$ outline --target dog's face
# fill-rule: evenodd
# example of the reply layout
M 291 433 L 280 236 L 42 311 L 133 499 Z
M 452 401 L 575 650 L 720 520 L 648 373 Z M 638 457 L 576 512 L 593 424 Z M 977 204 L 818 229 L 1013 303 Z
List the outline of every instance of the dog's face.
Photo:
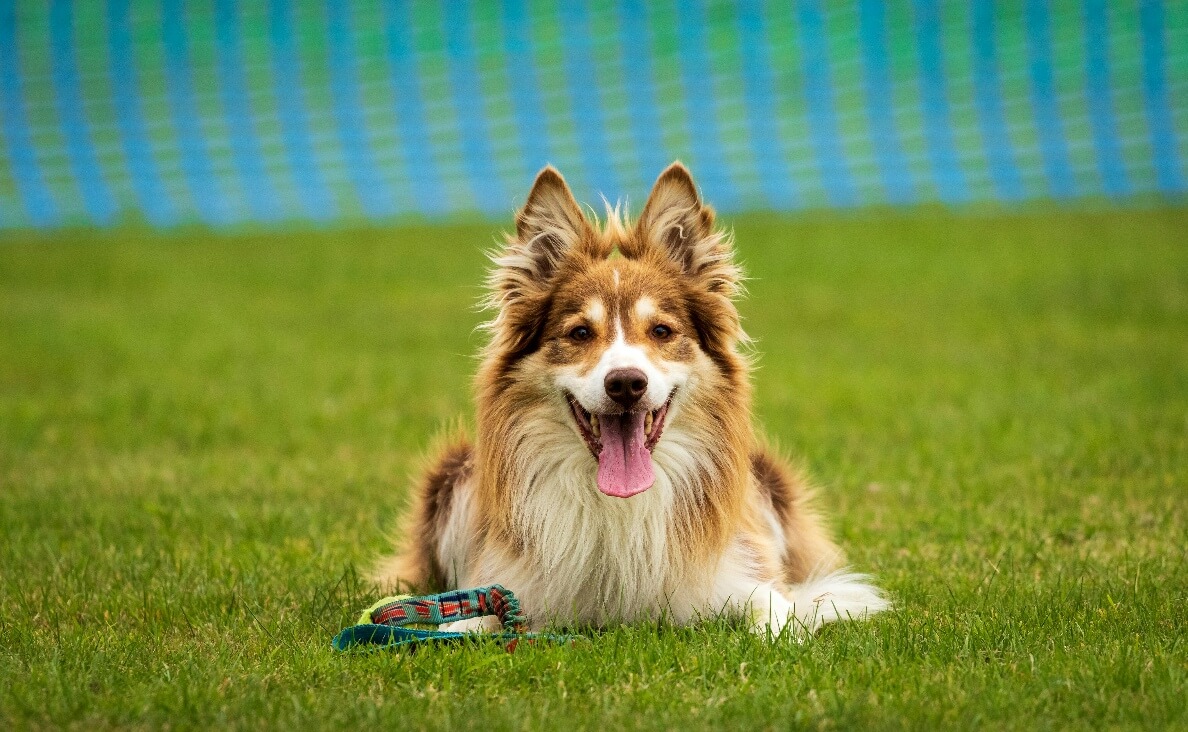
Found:
M 558 284 L 542 338 L 541 360 L 557 393 L 565 398 L 575 429 L 598 462 L 597 485 L 607 495 L 626 497 L 650 488 L 654 480 L 650 454 L 661 438 L 674 400 L 688 385 L 700 352 L 695 329 L 680 291 L 663 270 L 621 258 L 592 264 L 570 281 Z
M 504 365 L 504 376 L 530 388 L 525 392 L 571 431 L 574 451 L 588 451 L 597 463 L 597 488 L 607 496 L 628 497 L 649 489 L 655 480 L 652 455 L 670 426 L 713 410 L 730 370 L 742 367 L 734 348 L 742 335 L 732 300 L 739 277 L 726 236 L 713 230 L 713 212 L 701 203 L 687 170 L 675 164 L 660 177 L 635 227 L 627 228 L 613 211 L 602 229 L 586 218 L 561 177 L 550 168 L 540 174 L 517 221 L 517 229 L 492 278 L 493 298 L 500 310 L 494 322 L 493 353 Z

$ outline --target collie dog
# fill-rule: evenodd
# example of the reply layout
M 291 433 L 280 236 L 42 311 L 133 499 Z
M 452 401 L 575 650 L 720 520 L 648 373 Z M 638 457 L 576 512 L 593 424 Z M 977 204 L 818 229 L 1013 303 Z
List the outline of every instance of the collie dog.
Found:
M 585 216 L 559 172 L 548 166 L 539 174 L 502 250 L 494 254 L 487 304 L 494 313 L 477 378 L 477 430 L 473 440 L 458 435 L 446 441 L 419 482 L 397 554 L 380 563 L 375 580 L 435 591 L 500 583 L 517 594 L 531 626 L 616 623 L 661 618 L 680 624 L 726 613 L 761 633 L 804 635 L 829 621 L 866 616 L 888 607 L 883 595 L 862 576 L 841 571 L 841 554 L 823 526 L 806 486 L 754 432 L 750 406 L 749 361 L 740 349 L 746 340 L 734 302 L 741 280 L 729 234 L 715 227 L 713 210 L 702 202 L 687 168 L 675 162 L 658 179 L 636 223 L 629 224 L 609 205 L 604 224 Z M 453 629 L 497 629 L 494 617 L 452 624 Z

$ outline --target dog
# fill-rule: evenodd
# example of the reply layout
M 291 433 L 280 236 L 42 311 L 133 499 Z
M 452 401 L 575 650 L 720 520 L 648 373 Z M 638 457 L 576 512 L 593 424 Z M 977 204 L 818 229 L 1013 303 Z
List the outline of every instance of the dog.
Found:
M 550 166 L 540 172 L 503 248 L 494 253 L 485 305 L 494 312 L 476 381 L 477 434 L 447 438 L 418 482 L 396 554 L 381 561 L 372 578 L 381 583 L 438 591 L 499 583 L 518 594 L 530 627 L 615 624 L 664 618 L 678 625 L 725 614 L 772 638 L 786 632 L 802 637 L 830 621 L 868 616 L 889 607 L 884 595 L 866 577 L 841 569 L 842 555 L 825 528 L 806 484 L 757 434 L 752 424 L 747 341 L 735 303 L 743 276 L 734 259 L 732 235 L 715 226 L 714 210 L 702 201 L 689 171 L 677 161 L 660 175 L 634 225 L 608 203 L 604 223 L 585 215 L 560 173 Z M 450 624 L 452 630 L 497 630 L 497 619 L 482 618 Z

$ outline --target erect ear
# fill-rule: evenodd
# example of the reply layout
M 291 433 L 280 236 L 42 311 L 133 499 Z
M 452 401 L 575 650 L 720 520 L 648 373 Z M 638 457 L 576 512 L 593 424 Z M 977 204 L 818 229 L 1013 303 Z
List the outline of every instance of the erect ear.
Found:
M 488 279 L 489 293 L 484 305 L 499 311 L 489 324 L 508 351 L 518 352 L 532 348 L 547 313 L 546 303 L 553 279 L 566 259 L 578 252 L 592 253 L 597 247 L 597 236 L 560 173 L 548 165 L 538 174 L 524 206 L 516 215 L 516 233 L 506 237 L 506 246 L 492 257 L 495 267 Z
M 714 210 L 701 201 L 689 170 L 679 162 L 674 162 L 657 179 L 637 223 L 634 240 L 623 251 L 625 256 L 638 258 L 650 249 L 658 249 L 687 275 L 703 280 L 704 286 L 712 292 L 732 296 L 737 288 L 740 273 L 733 263 L 730 236 L 714 229 Z
M 516 215 L 516 234 L 507 236 L 506 247 L 493 258 L 496 268 L 492 273 L 489 284 L 497 304 L 504 305 L 535 290 L 545 288 L 565 258 L 575 250 L 589 248 L 595 237 L 595 232 L 583 214 L 561 174 L 551 166 L 547 166 L 538 174 L 524 206 Z
M 541 280 L 550 278 L 565 255 L 591 241 L 594 231 L 561 174 L 551 166 L 546 166 L 537 176 L 524 206 L 516 215 L 516 241 L 511 245 L 530 261 L 523 263 L 531 267 L 533 275 Z

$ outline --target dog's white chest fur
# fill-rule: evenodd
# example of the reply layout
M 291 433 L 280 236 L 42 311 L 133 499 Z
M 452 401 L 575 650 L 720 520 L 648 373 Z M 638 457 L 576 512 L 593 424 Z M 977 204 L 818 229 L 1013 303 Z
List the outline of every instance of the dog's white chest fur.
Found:
M 656 482 L 649 490 L 628 499 L 605 496 L 595 488 L 596 462 L 566 443 L 555 454 L 542 444 L 521 488 L 514 493 L 513 525 L 524 546 L 514 557 L 509 550 L 495 547 L 474 548 L 478 555 L 453 557 L 466 565 L 460 576 L 464 587 L 498 582 L 515 589 L 535 625 L 552 621 L 594 623 L 653 618 L 663 613 L 688 615 L 674 607 L 672 593 L 679 586 L 685 595 L 690 589 L 680 551 L 672 551 L 677 535 L 674 525 L 675 501 L 689 458 L 676 435 L 670 435 L 669 448 L 656 450 Z M 689 604 L 686 597 L 675 603 L 683 608 Z
M 588 456 L 579 454 L 536 478 L 536 484 L 517 501 L 515 527 L 526 543 L 522 557 L 494 561 L 493 566 L 480 560 L 480 574 L 503 577 L 502 582 L 516 589 L 534 618 L 599 623 L 612 619 L 628 620 L 655 614 L 672 579 L 669 547 L 672 492 L 668 478 L 657 475 L 656 486 L 630 500 L 605 496 L 594 489 L 594 469 Z

